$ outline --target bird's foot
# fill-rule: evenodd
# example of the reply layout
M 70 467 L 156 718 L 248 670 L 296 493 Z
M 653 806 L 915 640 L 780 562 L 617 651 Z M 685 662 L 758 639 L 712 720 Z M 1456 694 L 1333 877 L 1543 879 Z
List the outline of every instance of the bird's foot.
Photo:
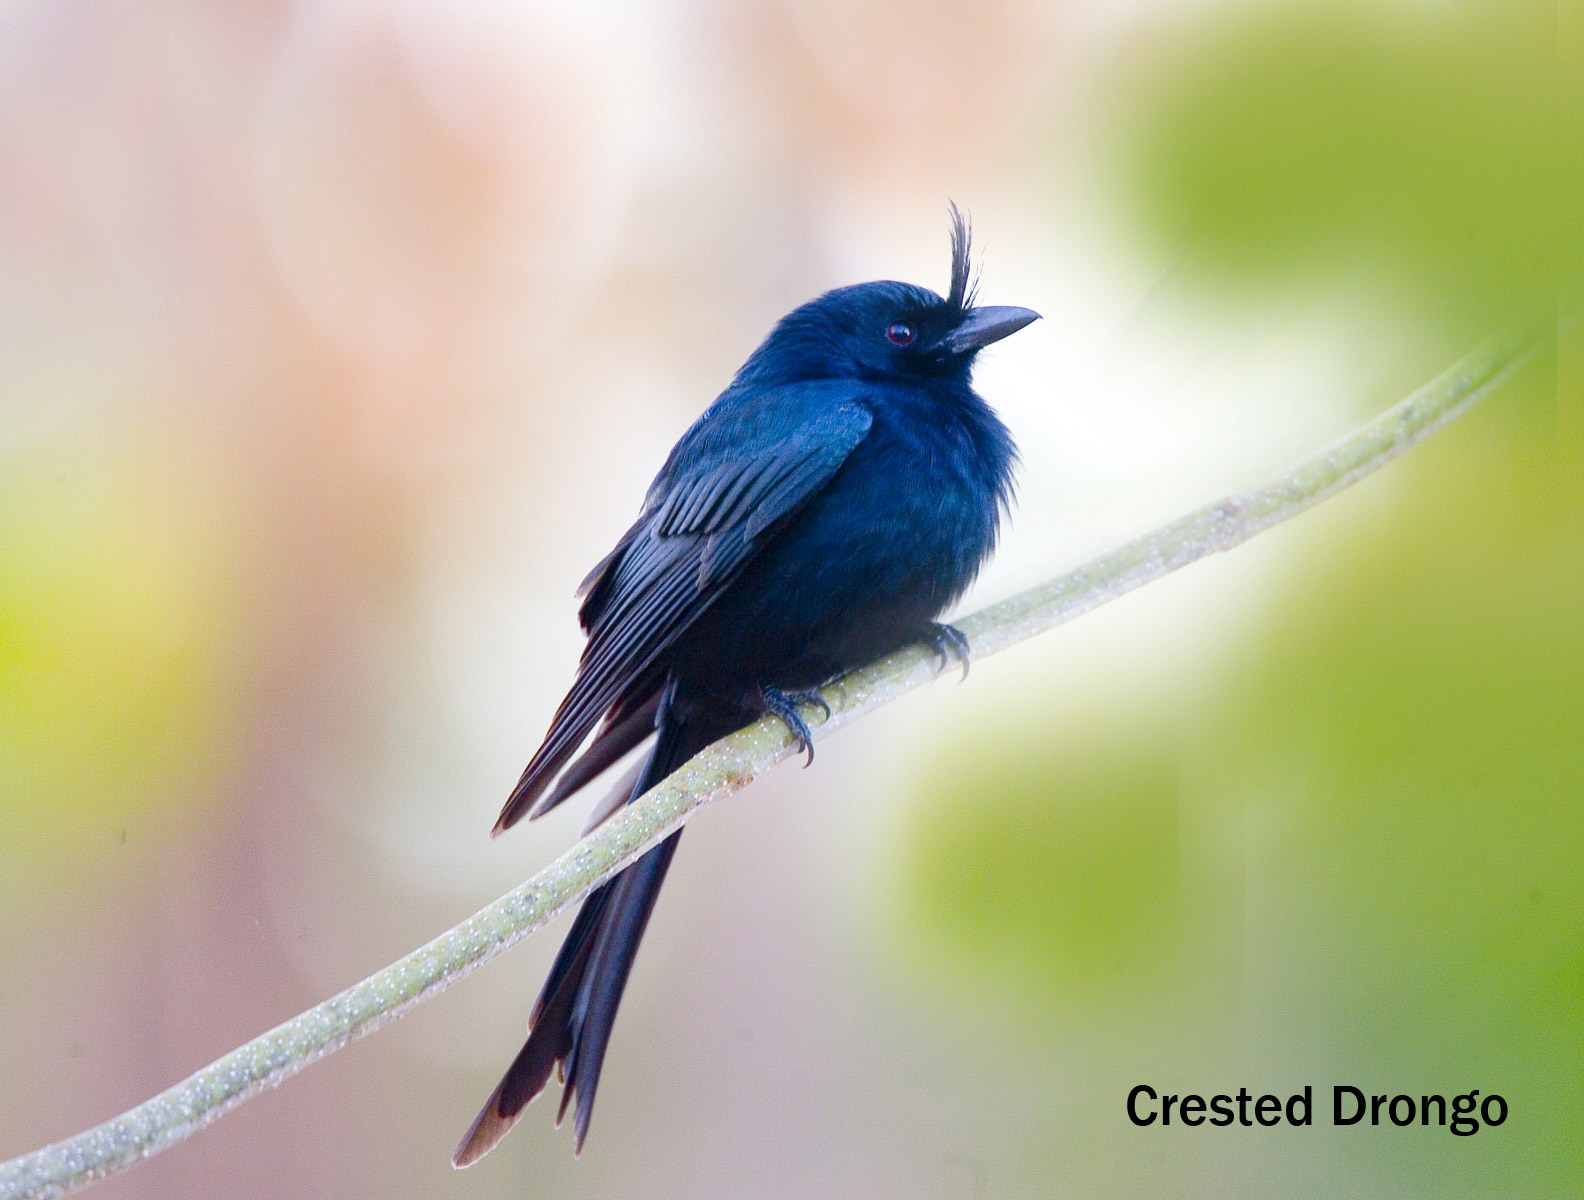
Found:
M 794 736 L 798 750 L 806 753 L 805 767 L 812 763 L 814 756 L 812 733 L 798 711 L 799 705 L 813 705 L 823 710 L 823 719 L 828 720 L 831 715 L 830 705 L 814 690 L 791 693 L 785 693 L 769 685 L 762 685 L 760 689 L 760 699 L 765 711 L 777 717 L 786 724 Z
M 944 671 L 953 658 L 962 665 L 962 678 L 967 679 L 970 665 L 970 645 L 965 635 L 955 627 L 945 623 L 931 623 L 924 637 L 933 647 L 938 657 L 938 671 Z

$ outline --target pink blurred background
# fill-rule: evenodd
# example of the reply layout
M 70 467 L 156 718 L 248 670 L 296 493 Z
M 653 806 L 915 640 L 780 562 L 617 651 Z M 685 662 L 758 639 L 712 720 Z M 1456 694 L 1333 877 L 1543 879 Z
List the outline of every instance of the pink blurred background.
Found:
M 986 356 L 977 379 L 1024 447 L 1020 508 L 974 607 L 1297 457 L 1428 375 L 1442 344 L 1386 303 L 1320 291 L 1219 317 L 1182 300 L 1177 261 L 1128 236 L 1099 186 L 1120 70 L 1206 6 L 1112 2 L 558 0 L 0 2 L 0 652 L 0 1157 L 101 1121 L 447 928 L 571 844 L 580 806 L 492 843 L 488 826 L 569 679 L 579 647 L 571 589 L 629 520 L 664 453 L 780 313 L 828 287 L 880 276 L 945 286 L 947 198 L 973 214 L 987 301 L 1036 307 L 1047 320 Z M 447 1155 L 514 1050 L 560 930 L 549 930 L 432 1003 L 94 1193 L 107 1197 L 571 1196 L 904 1197 L 1256 1193 L 1333 1158 L 1277 1134 L 1251 1154 L 1203 1139 L 1164 1158 L 1115 1119 L 1125 1088 L 1166 1042 L 1223 1045 L 1241 1012 L 1186 1026 L 1136 994 L 1138 1028 L 1088 1016 L 1031 1037 L 1015 1013 L 959 1005 L 896 942 L 890 857 L 927 746 L 976 710 L 992 721 L 1062 679 L 1048 719 L 1124 730 L 1151 706 L 1189 713 L 1306 546 L 1280 538 L 1143 594 L 955 687 L 940 684 L 822 746 L 812 771 L 782 770 L 693 824 L 628 992 L 582 1162 L 542 1102 L 484 1165 L 457 1176 Z M 1386 480 L 1334 528 L 1356 535 L 1403 497 Z M 1205 953 L 1245 934 L 1208 916 Z

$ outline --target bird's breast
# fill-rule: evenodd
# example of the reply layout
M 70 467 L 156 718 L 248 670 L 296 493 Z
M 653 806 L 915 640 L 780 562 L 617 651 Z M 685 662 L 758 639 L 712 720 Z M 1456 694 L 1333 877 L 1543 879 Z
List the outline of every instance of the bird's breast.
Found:
M 1009 440 L 996 438 L 988 451 L 952 419 L 913 412 L 898 415 L 881 410 L 869 434 L 820 492 L 782 525 L 715 604 L 681 651 L 708 679 L 740 674 L 745 682 L 804 688 L 866 663 L 913 639 L 967 588 L 994 547 L 1012 453 Z

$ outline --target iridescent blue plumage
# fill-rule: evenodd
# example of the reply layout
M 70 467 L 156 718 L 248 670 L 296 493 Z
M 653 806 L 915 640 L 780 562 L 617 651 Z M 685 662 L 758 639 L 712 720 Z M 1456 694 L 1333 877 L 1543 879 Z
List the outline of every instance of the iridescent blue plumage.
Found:
M 976 351 L 1037 319 L 1027 310 L 973 305 L 966 227 L 954 211 L 952 284 L 946 297 L 913 285 L 884 281 L 833 290 L 783 317 L 720 396 L 678 442 L 653 483 L 639 518 L 584 583 L 580 618 L 589 638 L 575 681 L 497 822 L 496 832 L 549 810 L 653 734 L 650 755 L 616 795 L 615 806 L 642 793 L 711 742 L 771 711 L 807 738 L 793 702 L 799 694 L 915 640 L 960 652 L 960 640 L 935 620 L 969 585 L 994 548 L 1017 457 L 1010 433 L 969 385 Z M 610 1030 L 638 944 L 681 833 L 677 833 L 587 898 L 530 1017 L 530 1037 L 453 1157 L 457 1166 L 470 1164 L 493 1146 L 560 1065 L 565 1083 L 561 1111 L 576 1097 L 575 1144 L 584 1140 Z

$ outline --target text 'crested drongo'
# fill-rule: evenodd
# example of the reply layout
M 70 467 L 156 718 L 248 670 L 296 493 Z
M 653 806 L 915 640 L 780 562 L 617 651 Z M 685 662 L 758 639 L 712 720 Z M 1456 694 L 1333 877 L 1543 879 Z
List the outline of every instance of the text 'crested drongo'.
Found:
M 884 280 L 833 290 L 784 317 L 672 451 L 647 493 L 640 517 L 582 583 L 579 617 L 588 639 L 574 683 L 497 821 L 495 832 L 548 811 L 652 735 L 649 754 L 595 812 L 591 825 L 646 791 L 710 743 L 771 712 L 785 721 L 812 755 L 798 705 L 821 703 L 808 691 L 913 641 L 966 660 L 967 642 L 936 618 L 967 588 L 994 548 L 1017 454 L 1009 432 L 969 385 L 976 352 L 1038 319 L 1030 309 L 973 304 L 967 225 L 953 208 L 951 285 L 946 298 L 921 287 Z M 586 897 L 529 1018 L 529 1038 L 452 1157 L 457 1167 L 473 1163 L 497 1143 L 560 1066 L 561 1116 L 575 1095 L 575 1146 L 583 1144 L 614 1019 L 639 943 L 680 837 L 680 830 Z

